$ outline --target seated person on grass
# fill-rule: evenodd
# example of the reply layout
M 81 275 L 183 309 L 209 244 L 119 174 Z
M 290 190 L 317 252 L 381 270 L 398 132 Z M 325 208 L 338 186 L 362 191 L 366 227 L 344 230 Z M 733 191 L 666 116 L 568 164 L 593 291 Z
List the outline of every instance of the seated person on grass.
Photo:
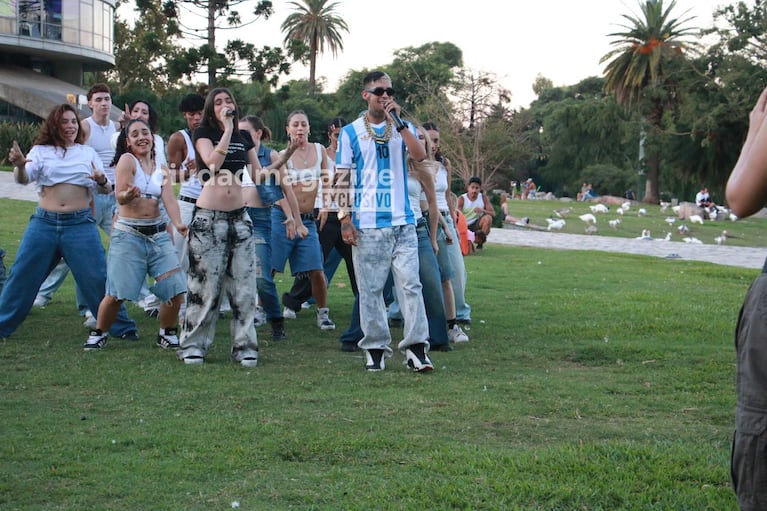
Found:
M 481 178 L 474 176 L 469 179 L 466 193 L 462 194 L 458 199 L 457 208 L 462 211 L 465 217 L 469 230 L 476 234 L 477 249 L 482 249 L 485 242 L 490 231 L 495 211 L 488 198 L 485 194 L 481 192 Z

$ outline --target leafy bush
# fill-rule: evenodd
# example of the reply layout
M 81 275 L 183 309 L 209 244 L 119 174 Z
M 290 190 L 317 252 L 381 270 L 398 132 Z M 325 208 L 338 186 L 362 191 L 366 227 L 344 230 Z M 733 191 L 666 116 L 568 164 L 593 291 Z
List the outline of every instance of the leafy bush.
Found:
M 9 151 L 15 139 L 22 150 L 26 153 L 31 147 L 34 139 L 38 132 L 39 128 L 39 124 L 16 122 L 8 122 L 4 123 L 0 123 L 0 163 L 9 164 L 7 159 Z
M 636 172 L 629 169 L 623 169 L 614 165 L 606 164 L 596 164 L 585 167 L 581 174 L 582 181 L 592 184 L 595 191 L 600 195 L 608 195 L 623 196 L 626 190 L 631 189 L 636 189 L 637 183 L 636 176 Z

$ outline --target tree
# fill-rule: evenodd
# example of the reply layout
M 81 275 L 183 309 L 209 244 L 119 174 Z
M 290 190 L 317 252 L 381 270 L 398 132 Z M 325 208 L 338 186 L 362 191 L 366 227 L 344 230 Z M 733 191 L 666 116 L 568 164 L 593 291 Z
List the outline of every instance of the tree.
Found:
M 106 79 L 112 83 L 117 94 L 123 93 L 127 90 L 139 88 L 160 93 L 166 91 L 169 85 L 167 66 L 167 60 L 172 60 L 178 52 L 177 41 L 182 32 L 175 19 L 167 17 L 159 3 L 151 0 L 137 0 L 134 11 L 139 13 L 132 27 L 127 21 L 116 15 L 114 41 L 115 67 L 106 73 Z M 120 0 L 117 5 L 117 12 L 126 0 Z
M 267 81 L 274 85 L 281 74 L 289 74 L 290 70 L 289 58 L 298 59 L 306 52 L 302 45 L 291 45 L 284 53 L 282 48 L 265 46 L 259 51 L 254 44 L 245 42 L 240 39 L 229 39 L 222 53 L 218 51 L 217 36 L 218 31 L 245 27 L 261 19 L 268 19 L 273 13 L 272 1 L 266 0 L 258 0 L 251 14 L 251 19 L 245 21 L 235 7 L 246 3 L 253 3 L 246 0 L 166 0 L 163 6 L 167 17 L 177 19 L 183 35 L 190 39 L 205 42 L 199 46 L 180 50 L 168 63 L 168 69 L 171 80 L 186 76 L 191 78 L 196 74 L 204 71 L 207 75 L 208 87 L 225 83 L 233 77 L 246 76 L 255 81 Z M 193 19 L 204 19 L 206 23 L 205 28 L 181 23 L 180 8 L 185 9 Z
M 626 31 L 613 33 L 608 36 L 620 38 L 610 43 L 616 47 L 601 58 L 600 63 L 609 61 L 605 69 L 605 91 L 614 94 L 618 103 L 628 109 L 637 109 L 642 115 L 649 129 L 646 162 L 647 170 L 644 202 L 655 203 L 659 201 L 660 150 L 657 138 L 662 130 L 664 115 L 667 111 L 676 108 L 679 100 L 677 82 L 667 70 L 670 61 L 684 58 L 685 51 L 695 48 L 695 42 L 684 41 L 696 29 L 683 27 L 690 19 L 671 18 L 672 11 L 676 5 L 676 0 L 672 0 L 665 9 L 663 0 L 646 0 L 640 3 L 642 17 L 622 15 L 630 23 L 622 26 Z
M 316 82 L 316 62 L 318 54 L 325 52 L 326 48 L 331 51 L 334 56 L 343 48 L 343 41 L 341 35 L 341 31 L 349 32 L 346 22 L 334 12 L 338 5 L 337 1 L 329 4 L 329 0 L 302 0 L 303 4 L 295 1 L 288 3 L 297 9 L 282 22 L 281 29 L 286 35 L 284 42 L 287 47 L 293 41 L 300 41 L 303 45 L 308 46 L 308 56 L 310 68 L 309 81 L 310 90 L 314 89 Z

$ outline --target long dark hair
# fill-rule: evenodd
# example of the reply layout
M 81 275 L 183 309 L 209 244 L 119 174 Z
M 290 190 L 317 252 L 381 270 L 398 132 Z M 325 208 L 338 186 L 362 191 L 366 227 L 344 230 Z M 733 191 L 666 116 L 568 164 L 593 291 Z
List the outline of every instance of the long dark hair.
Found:
M 439 132 L 439 130 L 436 125 L 432 122 L 425 122 L 422 126 L 424 130 L 430 131 L 434 131 Z M 440 163 L 444 163 L 444 158 L 439 149 L 438 148 L 434 155 L 434 159 Z
M 61 121 L 65 112 L 73 112 L 78 125 L 78 131 L 74 142 L 81 145 L 85 140 L 84 134 L 80 126 L 81 120 L 74 106 L 65 103 L 56 106 L 53 108 L 44 122 L 41 126 L 35 139 L 32 145 L 44 145 L 58 147 L 62 147 L 66 153 L 66 141 L 61 131 Z
M 115 155 L 110 165 L 112 167 L 116 166 L 121 156 L 126 153 L 133 153 L 128 149 L 127 142 L 127 136 L 132 125 L 136 123 L 141 123 L 148 127 L 151 133 L 151 127 L 148 123 L 141 119 L 131 119 L 126 125 L 124 129 L 119 132 L 116 146 Z M 154 136 L 152 137 L 151 155 L 153 161 L 155 157 L 155 151 Z
M 229 89 L 223 87 L 219 87 L 211 90 L 206 97 L 203 109 L 203 113 L 201 121 L 201 127 L 204 126 L 220 131 L 221 129 L 219 122 L 215 115 L 214 104 L 214 100 L 215 96 L 221 93 L 225 93 L 229 95 L 233 103 L 234 112 L 233 121 L 235 128 L 239 122 L 239 113 L 236 101 L 234 96 Z
M 128 103 L 129 113 L 134 108 L 136 104 L 141 103 L 147 105 L 148 113 L 148 125 L 150 130 L 153 134 L 156 132 L 158 124 L 158 114 L 157 112 L 148 101 L 141 99 L 137 99 Z

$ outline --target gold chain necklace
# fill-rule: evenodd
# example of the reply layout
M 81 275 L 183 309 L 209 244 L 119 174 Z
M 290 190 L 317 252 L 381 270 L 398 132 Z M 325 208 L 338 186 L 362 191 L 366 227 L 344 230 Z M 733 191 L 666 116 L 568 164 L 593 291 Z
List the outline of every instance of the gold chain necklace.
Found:
M 387 118 L 386 121 L 385 129 L 383 135 L 378 135 L 372 127 L 368 119 L 367 115 L 366 113 L 363 117 L 365 127 L 371 138 L 373 138 L 376 144 L 386 144 L 391 139 L 392 133 L 392 124 Z

